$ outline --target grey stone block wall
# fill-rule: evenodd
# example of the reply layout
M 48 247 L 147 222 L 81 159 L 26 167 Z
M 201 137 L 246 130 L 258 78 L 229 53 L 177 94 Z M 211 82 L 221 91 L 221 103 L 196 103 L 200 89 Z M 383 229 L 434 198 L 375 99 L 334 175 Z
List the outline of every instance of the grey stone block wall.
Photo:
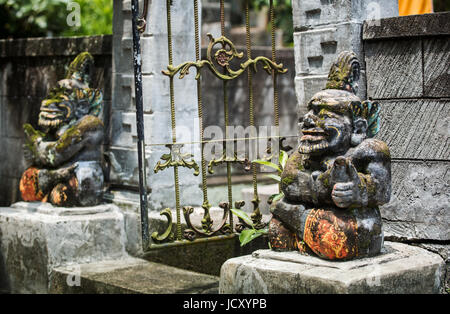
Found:
M 88 50 L 95 58 L 95 71 L 93 81 L 93 86 L 102 90 L 104 94 L 104 107 L 103 118 L 106 128 L 109 129 L 109 112 L 111 105 L 111 58 L 112 36 L 94 36 L 92 37 L 60 38 L 38 38 L 7 40 L 0 40 L 0 179 L 0 206 L 8 206 L 12 203 L 20 200 L 19 185 L 20 177 L 27 166 L 23 158 L 22 144 L 24 136 L 22 125 L 29 122 L 36 128 L 41 100 L 46 97 L 49 88 L 55 87 L 58 80 L 63 79 L 66 73 L 66 68 L 77 54 Z M 108 145 L 108 136 L 103 144 Z
M 357 54 L 360 60 L 364 60 L 361 38 L 363 20 L 373 20 L 398 15 L 398 1 L 387 0 L 293 0 L 294 41 L 295 49 L 296 75 L 295 81 L 298 104 L 298 115 L 300 119 L 306 112 L 306 104 L 314 94 L 325 87 L 326 79 L 331 65 L 341 51 L 352 50 Z M 365 67 L 362 61 L 361 68 L 361 77 L 358 95 L 361 99 L 366 99 L 365 74 Z
M 390 239 L 410 242 L 438 253 L 447 261 L 447 270 L 450 264 L 448 259 L 450 244 L 450 183 L 449 179 L 450 167 L 450 133 L 449 129 L 450 113 L 450 74 L 449 70 L 450 58 L 450 12 L 383 19 L 379 20 L 379 26 L 364 25 L 363 35 L 366 67 L 367 71 L 367 96 L 381 103 L 381 131 L 376 137 L 387 142 L 390 147 L 392 159 L 392 184 L 393 188 L 391 202 L 381 207 L 381 212 L 384 222 L 385 236 Z

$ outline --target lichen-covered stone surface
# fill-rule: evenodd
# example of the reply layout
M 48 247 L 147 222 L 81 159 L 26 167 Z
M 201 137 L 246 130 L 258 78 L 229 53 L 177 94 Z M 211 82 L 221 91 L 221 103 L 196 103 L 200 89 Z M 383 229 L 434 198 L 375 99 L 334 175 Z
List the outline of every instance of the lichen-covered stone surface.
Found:
M 331 261 L 326 261 L 313 256 L 299 254 L 295 252 L 286 252 L 280 253 L 267 250 L 256 251 L 251 255 L 243 256 L 228 260 L 222 267 L 221 272 L 219 292 L 225 294 L 308 294 L 335 293 L 366 294 L 370 293 L 381 294 L 422 294 L 442 292 L 445 269 L 445 264 L 440 256 L 418 247 L 392 242 L 386 242 L 381 254 L 374 257 L 336 263 Z

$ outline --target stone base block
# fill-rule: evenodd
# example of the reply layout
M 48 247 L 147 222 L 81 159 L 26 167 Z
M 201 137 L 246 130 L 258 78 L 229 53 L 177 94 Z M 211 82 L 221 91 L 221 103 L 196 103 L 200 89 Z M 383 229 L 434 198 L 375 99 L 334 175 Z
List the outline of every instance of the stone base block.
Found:
M 54 268 L 59 266 L 115 259 L 127 256 L 125 249 L 126 241 L 123 215 L 117 207 L 111 204 L 85 208 L 56 208 L 49 204 L 35 203 L 17 203 L 8 208 L 0 208 L 0 290 L 15 293 L 46 293 L 48 289 L 48 279 Z
M 313 256 L 303 255 L 297 252 L 276 252 L 269 250 L 258 250 L 251 255 L 230 259 L 223 265 L 221 271 L 219 292 L 225 294 L 252 294 L 265 293 L 273 294 L 340 293 L 377 293 L 390 294 L 413 293 L 440 293 L 442 288 L 445 265 L 440 256 L 420 248 L 399 243 L 386 242 L 382 253 L 375 257 L 347 261 L 335 262 L 323 260 Z

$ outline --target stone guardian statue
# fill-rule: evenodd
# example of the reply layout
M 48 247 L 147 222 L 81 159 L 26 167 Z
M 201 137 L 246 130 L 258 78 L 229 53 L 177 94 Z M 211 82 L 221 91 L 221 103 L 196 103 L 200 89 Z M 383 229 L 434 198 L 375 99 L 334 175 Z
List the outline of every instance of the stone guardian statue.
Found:
M 102 167 L 102 144 L 104 136 L 104 126 L 99 116 L 102 110 L 103 102 L 102 93 L 98 90 L 89 87 L 93 65 L 93 58 L 88 52 L 79 54 L 70 65 L 66 78 L 58 82 L 58 87 L 51 89 L 47 97 L 41 104 L 38 123 L 40 130 L 36 130 L 29 124 L 24 124 L 25 138 L 24 152 L 26 161 L 31 165 L 23 174 L 20 183 L 20 191 L 23 200 L 31 202 L 48 202 L 56 206 L 68 207 L 97 205 L 102 201 L 104 178 Z
M 303 118 L 302 134 L 299 140 L 298 150 L 291 155 L 282 174 L 281 188 L 285 196 L 273 209 L 273 217 L 269 225 L 269 238 L 272 249 L 280 251 L 287 250 L 296 250 L 312 253 L 322 258 L 332 260 L 346 260 L 359 257 L 377 255 L 383 246 L 382 222 L 378 206 L 389 202 L 391 191 L 391 161 L 389 149 L 386 143 L 373 138 L 379 130 L 379 104 L 371 101 L 361 101 L 356 95 L 360 70 L 360 65 L 354 52 L 341 52 L 330 70 L 326 88 L 314 95 L 308 104 L 308 111 Z

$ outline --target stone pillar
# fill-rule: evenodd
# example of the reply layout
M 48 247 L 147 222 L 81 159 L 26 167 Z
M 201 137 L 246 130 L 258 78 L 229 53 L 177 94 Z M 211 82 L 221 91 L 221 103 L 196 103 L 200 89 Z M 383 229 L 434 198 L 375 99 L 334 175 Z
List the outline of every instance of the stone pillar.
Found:
M 153 168 L 162 155 L 170 152 L 164 145 L 153 146 L 157 143 L 172 143 L 170 110 L 169 79 L 160 72 L 168 66 L 168 52 L 166 10 L 166 1 L 152 1 L 148 12 L 146 32 L 141 36 L 145 133 L 147 172 L 147 181 L 149 189 L 149 210 L 160 210 L 167 207 L 174 208 L 175 202 L 173 169 L 169 169 L 155 174 Z M 132 54 L 131 0 L 114 1 L 113 52 L 113 92 L 111 142 L 109 153 L 111 161 L 111 171 L 112 197 L 116 203 L 128 203 L 136 210 L 139 205 L 137 187 L 138 187 L 137 138 L 134 91 L 134 80 Z M 174 1 L 172 8 L 173 56 L 174 65 L 195 59 L 193 4 L 187 1 Z M 190 136 L 179 137 L 179 141 L 196 141 L 198 127 L 195 70 L 182 80 L 175 78 L 176 119 L 180 134 L 185 135 L 190 131 Z M 180 168 L 180 183 L 181 205 L 201 205 L 200 177 L 193 177 L 193 170 Z
M 209 40 L 206 34 L 211 33 L 215 39 L 221 36 L 220 6 L 220 2 L 216 0 L 202 0 L 202 34 L 201 38 L 202 42 L 202 46 L 206 46 L 209 44 Z M 229 1 L 225 1 L 224 5 L 225 7 L 225 22 L 226 32 L 228 33 L 230 29 L 230 17 L 231 13 Z
M 326 79 L 332 62 L 341 51 L 352 50 L 357 54 L 360 61 L 364 60 L 364 55 L 361 37 L 362 25 L 365 20 L 370 20 L 375 23 L 376 19 L 398 15 L 398 2 L 393 0 L 293 0 L 294 43 L 296 68 L 296 79 L 295 79 L 299 118 L 305 114 L 307 103 L 311 97 L 325 86 Z M 365 65 L 361 61 L 361 75 L 358 97 L 366 100 L 365 73 Z

